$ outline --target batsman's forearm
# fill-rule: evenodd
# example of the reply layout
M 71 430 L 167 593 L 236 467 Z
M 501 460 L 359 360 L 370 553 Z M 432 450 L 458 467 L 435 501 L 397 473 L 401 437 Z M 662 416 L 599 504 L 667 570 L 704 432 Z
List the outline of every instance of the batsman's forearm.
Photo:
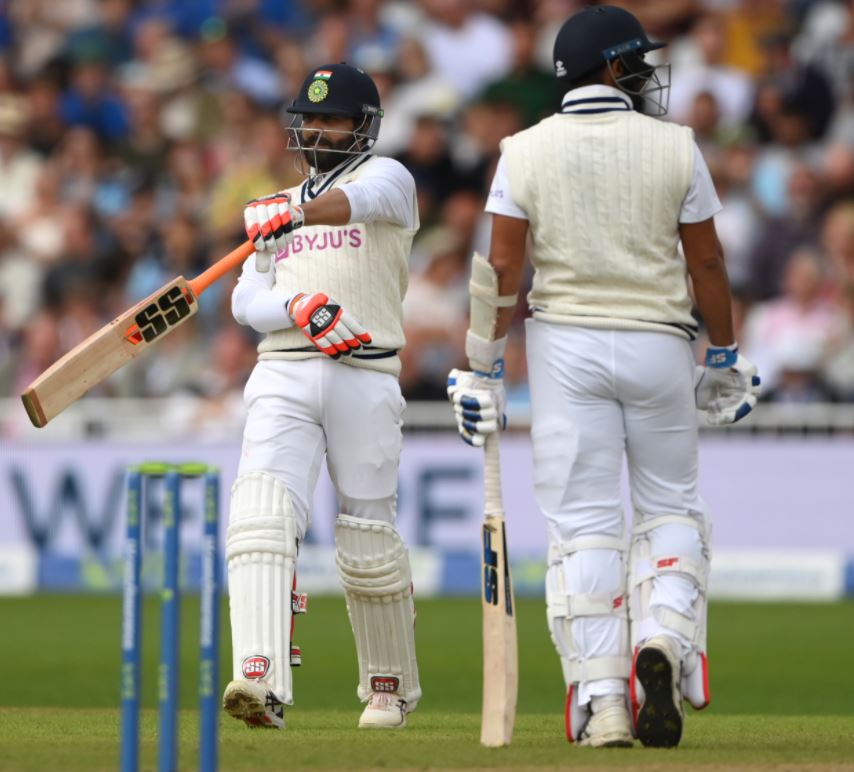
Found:
M 305 226 L 316 225 L 345 225 L 350 223 L 351 209 L 349 201 L 345 193 L 338 189 L 333 189 L 302 205 Z
M 710 343 L 715 346 L 728 346 L 735 342 L 732 317 L 731 294 L 727 273 L 722 259 L 704 265 L 692 272 L 692 277 L 695 300 L 706 327 Z
M 679 231 L 688 271 L 693 283 L 695 301 L 705 324 L 711 344 L 715 346 L 728 346 L 735 342 L 733 329 L 730 287 L 726 269 L 723 249 L 717 236 L 713 217 L 697 223 L 680 223 Z

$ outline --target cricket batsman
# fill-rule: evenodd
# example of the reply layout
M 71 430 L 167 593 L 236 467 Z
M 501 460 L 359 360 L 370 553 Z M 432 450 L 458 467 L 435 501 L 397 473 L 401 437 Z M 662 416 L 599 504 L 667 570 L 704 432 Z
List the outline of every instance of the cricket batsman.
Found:
M 410 246 L 419 225 L 414 178 L 400 163 L 371 154 L 383 115 L 376 86 L 366 72 L 343 63 L 313 69 L 290 107 L 289 140 L 307 177 L 301 185 L 249 202 L 244 211 L 246 230 L 257 251 L 245 263 L 231 301 L 235 320 L 264 334 L 257 363 L 244 390 L 248 411 L 237 478 L 233 487 L 226 548 L 233 648 L 233 678 L 223 694 L 224 711 L 252 727 L 284 728 L 283 706 L 293 704 L 291 664 L 298 664 L 300 652 L 293 642 L 294 615 L 305 609 L 304 595 L 295 590 L 299 549 L 310 523 L 312 498 L 324 456 L 341 507 L 335 528 L 336 562 L 354 635 L 359 674 L 357 696 L 365 704 L 359 727 L 402 728 L 421 695 L 415 648 L 412 585 L 408 553 L 395 526 L 397 477 L 404 403 L 398 381 L 400 348 L 404 345 L 401 304 L 407 287 Z
M 710 560 L 710 518 L 697 488 L 698 442 L 696 407 L 706 411 L 711 424 L 727 424 L 744 418 L 755 404 L 760 389 L 755 367 L 739 352 L 733 331 L 730 288 L 713 217 L 722 208 L 690 128 L 655 120 L 667 110 L 669 67 L 646 63 L 645 55 L 665 44 L 651 42 L 635 16 L 617 6 L 586 7 L 563 24 L 554 43 L 554 72 L 566 89 L 559 112 L 505 140 L 486 208 L 493 216 L 489 259 L 474 255 L 471 279 L 471 318 L 466 348 L 471 370 L 451 372 L 448 389 L 463 439 L 477 446 L 504 424 L 503 356 L 529 238 L 534 272 L 526 331 L 531 400 L 536 499 L 547 520 L 549 547 L 546 592 L 548 626 L 561 661 L 566 687 L 566 728 L 569 741 L 588 746 L 631 746 L 635 736 L 646 746 L 676 747 L 683 732 L 683 698 L 699 710 L 710 702 L 706 636 L 706 598 Z M 690 341 L 699 334 L 689 294 L 688 277 L 710 341 L 703 367 L 695 367 Z M 619 477 L 626 456 L 634 515 L 631 536 L 626 536 Z

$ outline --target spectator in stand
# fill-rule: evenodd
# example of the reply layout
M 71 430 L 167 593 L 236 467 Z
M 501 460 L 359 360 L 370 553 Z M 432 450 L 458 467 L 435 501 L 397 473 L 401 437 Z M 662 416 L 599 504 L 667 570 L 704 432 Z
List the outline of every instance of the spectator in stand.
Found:
M 44 158 L 51 156 L 61 144 L 67 128 L 60 116 L 60 101 L 61 91 L 55 77 L 44 73 L 31 81 L 27 90 L 28 112 L 28 122 L 26 133 L 30 147 Z
M 854 283 L 848 283 L 841 288 L 837 302 L 841 315 L 840 329 L 829 342 L 820 373 L 821 379 L 836 401 L 854 402 Z
M 43 167 L 36 183 L 35 192 L 31 206 L 14 219 L 13 224 L 20 246 L 35 263 L 43 267 L 58 262 L 64 247 L 63 219 L 66 210 L 61 199 L 60 176 L 55 165 L 48 164 Z
M 710 13 L 700 17 L 693 26 L 687 50 L 683 49 L 681 54 L 683 61 L 674 65 L 668 118 L 680 123 L 688 123 L 696 95 L 706 91 L 713 96 L 719 107 L 722 124 L 729 126 L 741 124 L 749 117 L 752 106 L 754 89 L 751 79 L 743 72 L 725 65 L 727 43 L 725 21 L 719 14 Z
M 98 0 L 63 0 L 59 2 L 52 0 L 10 0 L 4 4 L 13 27 L 13 38 L 15 45 L 15 55 L 16 71 L 25 78 L 33 77 L 39 73 L 61 54 L 70 32 L 95 24 L 101 15 Z
M 278 103 L 283 96 L 282 85 L 277 71 L 269 62 L 243 54 L 238 47 L 232 33 L 223 18 L 208 18 L 200 27 L 202 65 L 206 86 L 216 92 L 220 92 L 230 89 L 237 89 L 248 95 L 258 104 L 271 106 Z
M 228 441 L 241 434 L 246 418 L 246 410 L 243 397 L 244 387 L 257 360 L 257 338 L 251 329 L 235 325 L 227 325 L 218 330 L 212 341 L 209 361 L 197 363 L 200 367 L 186 389 L 172 400 L 173 406 L 168 415 L 193 436 L 208 441 L 217 440 Z M 191 405 L 186 405 L 187 397 L 193 393 L 196 397 Z M 200 402 L 197 395 L 202 395 L 204 399 Z
M 360 57 L 365 55 L 366 50 L 378 51 L 383 56 L 389 58 L 393 57 L 399 43 L 399 36 L 397 30 L 384 22 L 381 17 L 381 12 L 383 4 L 381 0 L 351 0 L 347 19 L 349 48 L 347 58 L 351 61 L 359 61 Z
M 792 49 L 799 61 L 814 65 L 828 78 L 837 97 L 841 99 L 850 95 L 851 84 L 851 74 L 854 70 L 854 11 L 850 3 L 821 0 L 810 4 L 800 32 L 794 40 Z
M 785 267 L 792 253 L 802 247 L 817 248 L 819 244 L 824 197 L 819 176 L 814 169 L 803 163 L 797 163 L 789 176 L 786 207 L 781 215 L 770 217 L 761 228 L 755 240 L 750 259 L 751 269 L 746 292 L 753 299 L 762 301 L 778 297 L 781 293 Z
M 383 103 L 384 107 L 383 130 L 375 148 L 375 153 L 396 156 L 405 151 L 415 130 L 415 125 L 420 115 L 432 115 L 449 122 L 459 106 L 461 100 L 457 91 L 441 75 L 430 69 L 426 53 L 421 43 L 412 37 L 401 41 L 397 54 L 395 86 Z
M 523 125 L 532 125 L 555 111 L 562 94 L 552 73 L 540 68 L 535 59 L 536 29 L 533 23 L 525 19 L 519 18 L 510 25 L 513 44 L 513 57 L 510 71 L 502 78 L 489 84 L 481 95 L 481 99 L 488 103 L 511 104 L 518 113 Z
M 766 93 L 763 88 L 757 104 L 765 104 L 767 99 L 768 114 L 773 116 L 769 125 L 771 142 L 762 145 L 755 163 L 752 186 L 754 195 L 761 210 L 770 217 L 786 217 L 789 204 L 787 192 L 791 175 L 800 163 L 819 165 L 821 158 L 820 148 L 810 137 L 810 120 L 804 105 L 794 96 L 787 96 L 777 100 L 778 94 Z M 771 91 L 776 87 L 770 86 Z
M 462 184 L 449 152 L 448 127 L 441 117 L 423 113 L 415 120 L 414 129 L 407 148 L 397 159 L 408 169 L 415 179 L 421 225 L 430 224 L 435 207 Z
M 423 263 L 423 269 L 412 274 L 403 306 L 403 319 L 407 345 L 402 351 L 402 386 L 412 399 L 439 399 L 445 395 L 448 364 L 456 363 L 464 354 L 465 331 L 467 322 L 467 300 L 465 292 L 467 283 L 468 255 L 463 238 L 450 227 L 439 226 L 425 232 L 416 244 L 414 261 Z
M 805 123 L 808 139 L 815 140 L 823 137 L 830 123 L 835 108 L 835 98 L 829 80 L 817 66 L 797 62 L 792 53 L 792 39 L 789 34 L 781 33 L 770 37 L 765 42 L 766 61 L 764 87 L 775 93 L 778 103 L 784 106 L 796 106 Z M 760 102 L 758 111 L 753 120 L 761 136 L 775 136 L 775 114 L 763 115 Z
M 474 0 L 421 0 L 421 4 L 429 19 L 421 30 L 421 40 L 427 52 L 432 68 L 457 89 L 464 98 L 471 98 L 482 90 L 488 83 L 504 76 L 511 67 L 512 45 L 509 31 L 496 18 L 476 11 Z
M 717 99 L 714 94 L 708 91 L 700 91 L 695 96 L 686 122 L 694 131 L 696 141 L 711 172 L 715 176 L 716 167 L 720 165 L 720 161 L 718 157 L 722 151 L 720 120 L 720 111 Z
M 27 101 L 22 97 L 9 93 L 0 95 L 0 217 L 7 217 L 19 215 L 30 208 L 34 199 L 37 182 L 44 162 L 31 150 L 27 147 L 24 137 L 24 132 L 27 122 Z
M 43 310 L 30 320 L 24 329 L 22 343 L 17 363 L 12 379 L 12 394 L 20 394 L 30 382 L 55 362 L 63 352 L 60 340 L 60 327 L 55 316 Z
M 0 218 L 0 338 L 0 372 L 5 373 L 0 379 L 9 387 L 14 369 L 15 346 L 19 343 L 19 333 L 39 312 L 41 304 L 41 284 L 43 280 L 44 266 L 31 259 L 29 255 L 19 244 L 21 233 L 14 225 Z M 8 392 L 0 391 L 0 397 Z
M 717 233 L 723 247 L 726 265 L 733 293 L 733 311 L 736 324 L 736 339 L 741 340 L 738 328 L 742 302 L 750 296 L 750 286 L 753 269 L 752 264 L 752 251 L 757 240 L 761 222 L 757 215 L 755 204 L 750 192 L 750 178 L 755 151 L 755 146 L 749 134 L 741 131 L 715 147 L 715 151 L 705 156 L 710 161 L 709 166 L 723 210 L 716 215 L 715 221 Z
M 100 46 L 92 41 L 81 41 L 81 45 L 70 53 L 72 61 L 71 84 L 60 98 L 60 116 L 68 126 L 79 126 L 91 129 L 100 139 L 115 145 L 127 136 L 129 129 L 129 119 L 126 105 L 122 102 L 109 77 L 107 54 Z
M 767 384 L 767 393 L 773 393 L 776 388 L 802 388 L 804 393 L 817 394 L 813 380 L 806 384 L 800 376 L 793 385 L 786 375 L 807 373 L 814 377 L 824 353 L 845 323 L 840 311 L 829 296 L 828 287 L 819 256 L 813 251 L 802 249 L 793 254 L 786 267 L 783 280 L 783 295 L 777 299 L 758 304 L 750 312 L 746 321 L 744 345 L 763 372 L 763 385 Z
M 825 218 L 821 233 L 822 244 L 828 256 L 830 271 L 836 288 L 844 295 L 854 283 L 854 197 L 834 205 Z

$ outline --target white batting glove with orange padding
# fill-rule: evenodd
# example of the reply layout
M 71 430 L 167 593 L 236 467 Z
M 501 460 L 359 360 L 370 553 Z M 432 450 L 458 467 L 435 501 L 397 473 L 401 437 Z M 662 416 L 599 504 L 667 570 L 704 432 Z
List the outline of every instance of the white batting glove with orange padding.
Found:
M 288 301 L 287 308 L 289 315 L 309 339 L 320 351 L 334 359 L 351 353 L 372 342 L 371 336 L 357 320 L 336 302 L 323 293 L 299 293 Z
M 304 224 L 304 215 L 301 207 L 293 203 L 290 194 L 283 191 L 275 194 L 252 200 L 244 207 L 244 220 L 247 236 L 253 242 L 256 252 L 256 270 L 262 273 L 269 271 L 273 257 L 283 252 L 292 241 L 294 231 Z

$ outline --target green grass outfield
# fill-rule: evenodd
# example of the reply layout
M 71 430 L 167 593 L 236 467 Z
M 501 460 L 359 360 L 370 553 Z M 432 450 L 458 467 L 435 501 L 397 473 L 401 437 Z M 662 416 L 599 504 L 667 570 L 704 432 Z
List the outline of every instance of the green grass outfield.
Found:
M 404 732 L 361 733 L 354 728 L 361 708 L 355 698 L 356 668 L 351 635 L 342 599 L 311 597 L 308 615 L 298 619 L 295 640 L 303 647 L 303 667 L 295 671 L 296 706 L 288 713 L 286 732 L 250 731 L 228 718 L 221 723 L 222 770 L 326 768 L 531 768 L 580 767 L 659 768 L 854 769 L 854 604 L 714 604 L 709 612 L 713 705 L 701 714 L 689 713 L 682 745 L 676 750 L 593 750 L 570 747 L 563 737 L 563 690 L 558 663 L 545 627 L 543 603 L 529 600 L 519 601 L 520 671 L 519 713 L 513 746 L 492 751 L 479 747 L 480 673 L 480 611 L 478 599 L 419 600 L 417 630 L 424 699 Z M 113 596 L 40 596 L 0 601 L 0 770 L 115 770 L 118 762 L 118 677 L 120 657 L 120 598 Z M 198 607 L 196 598 L 184 599 L 181 767 L 191 769 L 196 763 L 197 729 L 195 707 Z M 152 597 L 146 603 L 142 769 L 154 769 L 156 743 L 155 683 L 157 652 L 157 602 Z M 223 655 L 229 652 L 227 615 L 223 614 Z M 223 656 L 222 679 L 227 681 L 229 666 Z

